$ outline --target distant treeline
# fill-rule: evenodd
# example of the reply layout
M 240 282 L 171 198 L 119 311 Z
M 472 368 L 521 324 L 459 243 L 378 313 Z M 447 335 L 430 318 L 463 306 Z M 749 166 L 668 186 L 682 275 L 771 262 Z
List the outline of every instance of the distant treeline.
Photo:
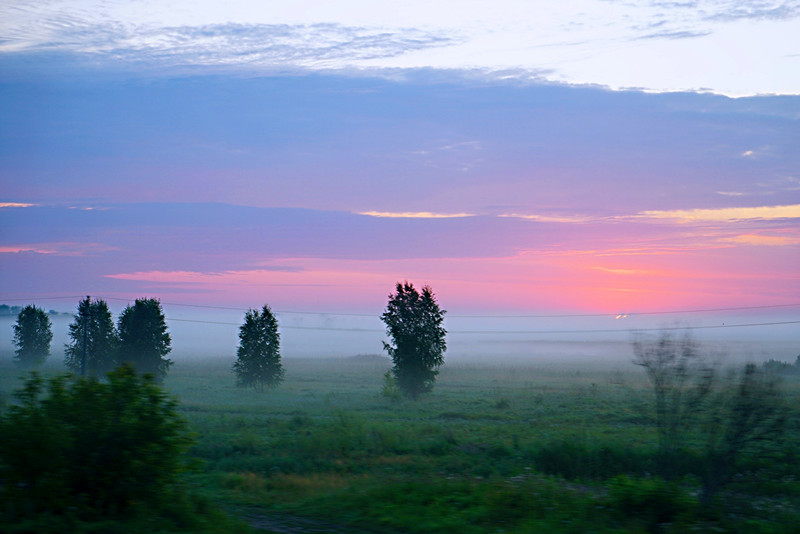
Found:
M 0 307 L 0 316 L 10 316 L 17 317 L 24 307 L 20 306 L 10 306 L 6 304 L 2 304 Z M 68 312 L 58 312 L 52 309 L 45 312 L 51 316 L 71 316 L 72 314 Z
M 800 375 L 800 356 L 799 354 L 794 364 L 773 359 L 771 359 L 763 363 L 763 368 L 767 371 L 779 374 L 792 375 Z

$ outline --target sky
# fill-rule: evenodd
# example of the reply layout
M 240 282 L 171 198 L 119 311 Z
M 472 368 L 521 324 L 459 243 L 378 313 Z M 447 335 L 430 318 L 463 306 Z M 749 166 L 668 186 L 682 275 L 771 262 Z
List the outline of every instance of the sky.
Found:
M 397 280 L 430 285 L 450 315 L 600 314 L 616 329 L 620 318 L 649 312 L 764 307 L 751 321 L 800 320 L 800 1 L 636 1 L 586 0 L 560 3 L 510 0 L 442 2 L 286 2 L 22 1 L 0 4 L 0 301 L 11 304 L 33 302 L 61 310 L 73 309 L 80 295 L 100 295 L 119 305 L 144 295 L 170 303 L 245 309 L 269 303 L 277 310 L 378 315 Z M 726 319 L 709 315 L 707 325 Z

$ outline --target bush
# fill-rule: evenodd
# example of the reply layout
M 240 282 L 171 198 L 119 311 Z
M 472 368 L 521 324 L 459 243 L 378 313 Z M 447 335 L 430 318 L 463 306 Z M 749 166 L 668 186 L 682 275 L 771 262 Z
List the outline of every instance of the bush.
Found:
M 391 371 L 387 371 L 384 375 L 384 381 L 381 393 L 382 396 L 389 399 L 393 402 L 397 402 L 401 400 L 402 394 L 400 390 L 397 386 L 396 381 Z
M 176 412 L 177 402 L 167 397 L 148 377 L 139 377 L 131 366 L 124 366 L 108 375 L 108 384 L 89 378 L 55 377 L 46 382 L 34 373 L 16 395 L 18 403 L 10 406 L 0 416 L 0 500 L 0 519 L 69 514 L 82 519 L 123 516 L 139 503 L 159 506 L 166 498 L 178 473 L 185 467 L 184 453 L 190 444 L 185 423 Z
M 679 517 L 690 514 L 695 505 L 695 501 L 691 496 L 676 484 L 668 482 L 658 477 L 644 478 L 629 477 L 621 474 L 610 481 L 608 489 L 608 497 L 611 507 L 627 519 L 642 522 L 648 531 L 657 531 L 660 525 L 675 522 Z
M 591 443 L 579 438 L 544 443 L 526 454 L 540 472 L 561 476 L 570 479 L 602 479 L 621 474 L 642 473 L 653 470 L 654 464 L 651 455 L 618 443 Z

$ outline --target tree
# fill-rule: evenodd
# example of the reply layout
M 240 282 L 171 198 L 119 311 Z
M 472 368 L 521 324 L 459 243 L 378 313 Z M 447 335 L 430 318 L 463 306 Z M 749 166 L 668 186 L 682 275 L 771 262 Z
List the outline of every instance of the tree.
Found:
M 118 336 L 107 303 L 99 299 L 92 301 L 88 296 L 79 303 L 78 311 L 69 327 L 69 336 L 73 342 L 65 346 L 65 365 L 74 372 L 82 374 L 88 373 L 95 375 L 110 371 L 118 365 Z
M 119 360 L 132 364 L 138 372 L 152 374 L 158 382 L 162 380 L 173 362 L 165 357 L 171 350 L 171 338 L 168 332 L 165 317 L 160 302 L 156 299 L 136 299 L 133 306 L 127 306 L 123 311 L 118 320 L 119 350 Z
M 284 377 L 284 370 L 281 363 L 280 348 L 280 335 L 278 331 L 278 323 L 269 306 L 264 305 L 261 311 L 250 310 L 246 313 L 244 322 L 240 328 L 239 336 L 240 342 L 237 352 L 237 360 L 234 364 L 233 369 L 237 378 L 237 385 L 241 387 L 252 387 L 262 390 L 266 387 L 273 388 L 282 382 Z
M 714 368 L 701 356 L 697 345 L 688 333 L 679 337 L 665 330 L 658 338 L 638 338 L 633 345 L 635 357 L 634 362 L 644 368 L 653 388 L 656 412 L 660 467 L 664 476 L 668 478 L 675 476 L 677 466 L 691 449 L 691 443 L 702 443 L 703 447 L 696 456 L 701 462 L 700 471 L 695 473 L 703 481 L 700 495 L 703 503 L 708 505 L 719 490 L 734 480 L 734 475 L 748 470 L 740 468 L 752 458 L 762 459 L 769 456 L 766 451 L 777 449 L 789 414 L 776 374 L 760 370 L 753 364 L 747 364 L 741 372 L 734 374 L 727 380 L 722 380 Z
M 717 491 L 734 480 L 735 475 L 750 470 L 741 468 L 747 459 L 756 458 L 761 463 L 779 448 L 790 416 L 790 411 L 780 384 L 779 376 L 764 370 L 759 370 L 755 364 L 748 363 L 742 371 L 720 389 L 712 407 L 708 412 L 703 430 L 705 435 L 705 469 L 701 476 L 702 484 L 701 499 L 708 505 Z
M 442 325 L 446 311 L 440 309 L 432 290 L 429 286 L 424 286 L 421 295 L 412 284 L 407 282 L 396 284 L 396 293 L 388 295 L 389 299 L 386 310 L 380 317 L 386 325 L 386 333 L 391 338 L 392 344 L 384 342 L 383 346 L 393 361 L 392 373 L 399 389 L 406 395 L 414 399 L 423 393 L 431 391 L 440 366 L 444 365 L 444 353 L 446 349 L 446 331 Z
M 715 379 L 715 369 L 704 360 L 699 353 L 697 344 L 688 332 L 679 337 L 669 331 L 663 331 L 658 338 L 638 337 L 633 343 L 634 363 L 644 368 L 646 374 L 652 385 L 655 399 L 656 421 L 659 443 L 659 451 L 665 466 L 669 466 L 680 444 L 681 438 L 698 413 L 699 408 L 712 392 Z
M 16 347 L 14 359 L 15 363 L 27 367 L 38 365 L 44 362 L 50 353 L 50 347 L 53 336 L 50 319 L 44 310 L 33 305 L 27 305 L 19 312 L 16 323 L 13 327 L 14 334 L 13 342 Z
M 0 414 L 0 487 L 0 520 L 63 514 L 82 519 L 123 516 L 129 508 L 140 504 L 169 505 L 167 490 L 187 464 L 184 454 L 191 443 L 185 422 L 177 412 L 177 402 L 163 393 L 150 377 L 139 377 L 131 366 L 122 366 L 108 375 L 108 383 L 103 383 L 94 378 L 55 377 L 46 382 L 34 373 L 21 390 L 16 393 L 17 402 Z

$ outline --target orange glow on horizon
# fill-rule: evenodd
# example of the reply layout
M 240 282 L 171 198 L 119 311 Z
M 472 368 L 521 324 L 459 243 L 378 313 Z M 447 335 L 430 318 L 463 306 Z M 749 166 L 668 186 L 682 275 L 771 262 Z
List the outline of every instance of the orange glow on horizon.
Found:
M 360 260 L 313 258 L 284 258 L 272 261 L 263 269 L 216 272 L 158 271 L 111 274 L 107 278 L 142 282 L 164 289 L 173 288 L 217 295 L 224 294 L 239 300 L 257 298 L 269 302 L 281 302 L 283 307 L 300 304 L 334 310 L 346 306 L 373 309 L 381 306 L 397 281 L 408 280 L 419 286 L 431 284 L 445 309 L 471 309 L 537 311 L 575 311 L 615 315 L 633 313 L 638 310 L 720 306 L 786 301 L 792 292 L 776 293 L 770 289 L 778 278 L 787 279 L 787 288 L 799 278 L 790 266 L 783 272 L 761 273 L 756 255 L 745 262 L 734 260 L 737 247 L 731 246 L 709 251 L 701 249 L 682 254 L 643 254 L 635 251 L 525 251 L 509 257 Z

